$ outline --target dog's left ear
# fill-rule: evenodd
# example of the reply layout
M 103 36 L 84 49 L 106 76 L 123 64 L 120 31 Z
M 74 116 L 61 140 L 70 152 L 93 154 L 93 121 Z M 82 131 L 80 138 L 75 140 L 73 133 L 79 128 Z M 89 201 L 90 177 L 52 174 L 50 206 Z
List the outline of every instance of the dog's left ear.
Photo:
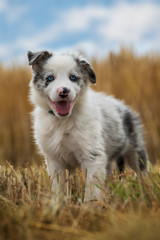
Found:
M 94 71 L 91 66 L 87 61 L 78 59 L 77 58 L 77 62 L 80 67 L 81 68 L 83 72 L 87 73 L 89 79 L 91 83 L 94 83 L 92 84 L 96 83 L 96 76 L 94 72 Z

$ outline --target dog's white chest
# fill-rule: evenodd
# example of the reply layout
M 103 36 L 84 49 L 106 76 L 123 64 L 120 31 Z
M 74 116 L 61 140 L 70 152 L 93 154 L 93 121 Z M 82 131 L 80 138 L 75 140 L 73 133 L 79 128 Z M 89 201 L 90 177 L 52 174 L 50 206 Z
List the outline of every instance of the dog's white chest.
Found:
M 35 123 L 34 127 L 35 131 L 35 138 L 42 152 L 43 153 L 50 157 L 50 159 L 61 161 L 63 161 L 69 164 L 70 165 L 77 165 L 77 161 L 74 153 L 78 151 L 79 146 L 78 145 L 78 137 L 76 137 L 76 133 L 77 131 L 74 126 L 73 124 L 67 123 L 69 122 L 64 123 L 53 121 L 50 117 L 48 118 L 42 118 L 38 117 L 36 122 Z

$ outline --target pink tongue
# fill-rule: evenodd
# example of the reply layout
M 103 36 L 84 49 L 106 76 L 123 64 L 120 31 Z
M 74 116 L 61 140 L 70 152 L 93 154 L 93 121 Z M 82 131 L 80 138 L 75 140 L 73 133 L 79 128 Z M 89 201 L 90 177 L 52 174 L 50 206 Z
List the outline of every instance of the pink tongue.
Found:
M 62 116 L 67 115 L 68 115 L 70 111 L 71 103 L 71 102 L 64 101 L 60 101 L 55 103 L 57 113 L 60 115 L 64 115 Z

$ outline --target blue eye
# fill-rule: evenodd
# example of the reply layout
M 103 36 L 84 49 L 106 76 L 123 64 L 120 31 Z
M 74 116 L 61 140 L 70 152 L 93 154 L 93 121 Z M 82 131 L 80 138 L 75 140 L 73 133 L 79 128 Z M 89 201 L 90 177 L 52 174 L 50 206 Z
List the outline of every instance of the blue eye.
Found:
M 70 75 L 69 79 L 72 81 L 76 81 L 78 78 L 74 75 Z
M 46 79 L 49 81 L 53 81 L 54 80 L 54 76 L 53 75 L 49 75 Z

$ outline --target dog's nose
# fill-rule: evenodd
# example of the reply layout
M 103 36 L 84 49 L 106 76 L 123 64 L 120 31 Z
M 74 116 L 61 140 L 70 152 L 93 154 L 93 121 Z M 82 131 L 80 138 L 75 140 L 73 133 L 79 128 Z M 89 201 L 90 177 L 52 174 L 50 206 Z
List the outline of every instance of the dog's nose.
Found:
M 58 88 L 58 93 L 60 97 L 65 98 L 67 97 L 70 91 L 68 88 L 64 87 L 59 89 Z

